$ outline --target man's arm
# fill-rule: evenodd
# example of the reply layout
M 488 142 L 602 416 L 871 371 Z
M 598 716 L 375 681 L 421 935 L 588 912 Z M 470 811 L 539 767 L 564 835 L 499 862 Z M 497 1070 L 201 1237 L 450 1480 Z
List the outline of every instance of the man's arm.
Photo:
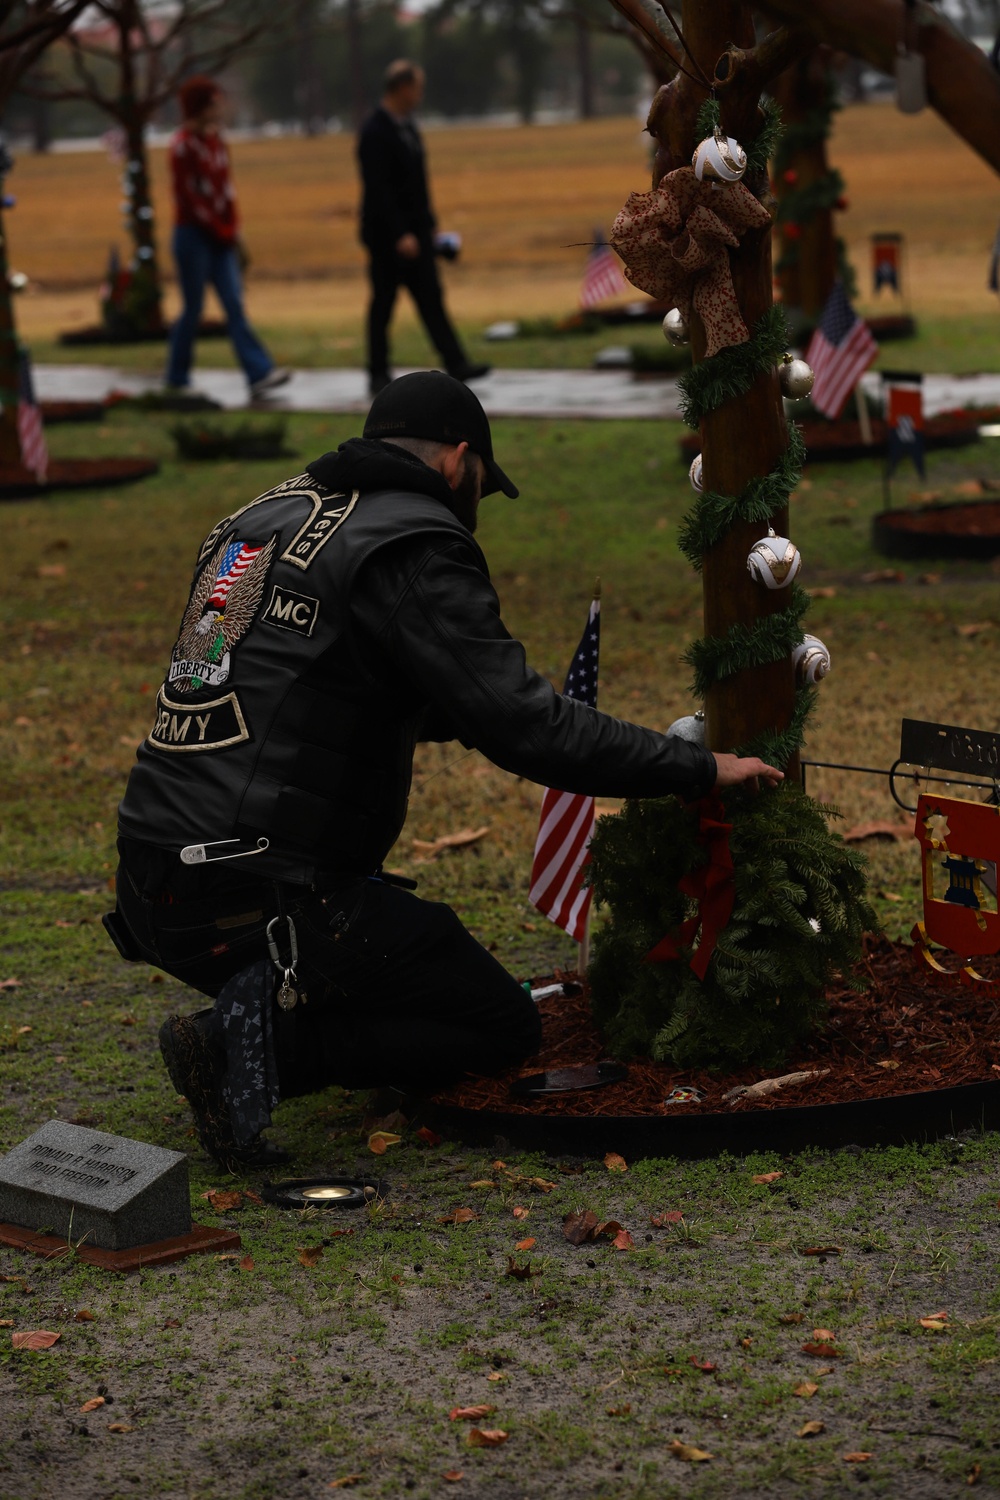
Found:
M 366 123 L 359 137 L 358 154 L 364 190 L 364 215 L 369 224 L 375 226 L 394 246 L 406 236 L 412 234 L 413 227 L 402 207 L 397 180 L 397 152 L 385 120 L 376 115 Z
M 371 631 L 402 673 L 431 703 L 434 718 L 445 720 L 464 744 L 475 746 L 502 768 L 561 790 L 599 795 L 656 797 L 675 792 L 689 799 L 705 795 L 715 784 L 727 785 L 766 773 L 762 763 L 715 756 L 703 747 L 603 714 L 556 692 L 548 681 L 528 666 L 522 645 L 511 637 L 501 621 L 498 601 L 470 538 L 427 551 L 416 561 L 407 547 L 383 552 L 366 570 L 355 596 L 354 612 L 365 629 Z

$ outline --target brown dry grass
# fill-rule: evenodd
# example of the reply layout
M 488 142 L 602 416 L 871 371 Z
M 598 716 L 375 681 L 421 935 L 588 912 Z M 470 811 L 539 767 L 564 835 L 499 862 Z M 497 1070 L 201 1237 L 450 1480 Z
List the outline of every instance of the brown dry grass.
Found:
M 620 118 L 551 127 L 446 129 L 427 133 L 440 221 L 465 236 L 465 258 L 448 273 L 451 304 L 459 319 L 483 320 L 516 312 L 529 317 L 573 306 L 585 252 L 581 247 L 598 225 L 607 229 L 628 192 L 648 185 L 648 141 L 634 119 Z M 865 286 L 867 279 L 867 236 L 874 230 L 897 229 L 907 236 L 911 296 L 922 313 L 994 313 L 995 301 L 985 288 L 986 261 L 998 214 L 996 177 L 934 114 L 904 118 L 887 104 L 848 107 L 837 118 L 831 156 L 846 177 L 851 207 L 840 223 Z M 238 143 L 234 148 L 235 172 L 254 264 L 253 313 L 264 324 L 356 323 L 364 255 L 356 239 L 357 189 L 352 139 L 345 135 L 308 140 L 295 138 Z M 9 221 L 12 257 L 42 288 L 21 302 L 20 319 L 25 334 L 36 337 L 94 317 L 94 293 L 111 241 L 125 242 L 119 224 L 118 173 L 101 151 L 19 159 L 15 183 L 20 203 Z M 170 222 L 165 152 L 153 151 L 155 196 L 162 226 Z

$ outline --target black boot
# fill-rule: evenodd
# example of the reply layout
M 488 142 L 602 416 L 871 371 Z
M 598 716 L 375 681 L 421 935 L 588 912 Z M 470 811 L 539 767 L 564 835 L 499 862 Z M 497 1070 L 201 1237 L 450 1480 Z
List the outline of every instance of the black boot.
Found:
M 290 1160 L 290 1154 L 259 1135 L 243 1146 L 236 1144 L 222 1092 L 222 1082 L 225 1071 L 225 1053 L 213 1035 L 212 1011 L 207 1009 L 190 1016 L 170 1015 L 159 1030 L 160 1050 L 175 1090 L 186 1099 L 193 1113 L 199 1141 L 205 1150 L 221 1165 L 232 1172 L 248 1166 L 276 1166 Z

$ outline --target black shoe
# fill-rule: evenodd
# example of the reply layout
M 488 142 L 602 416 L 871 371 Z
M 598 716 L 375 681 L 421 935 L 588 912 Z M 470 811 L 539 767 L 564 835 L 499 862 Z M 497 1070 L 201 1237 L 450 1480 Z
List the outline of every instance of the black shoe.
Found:
M 226 1170 L 237 1171 L 241 1166 L 276 1165 L 290 1161 L 290 1153 L 259 1136 L 242 1147 L 236 1144 L 222 1092 L 222 1082 L 225 1071 L 225 1054 L 211 1035 L 211 1010 L 206 1009 L 191 1016 L 169 1016 L 159 1030 L 160 1049 L 172 1083 L 177 1093 L 186 1099 L 193 1113 L 198 1137 L 203 1148 Z
M 485 363 L 478 363 L 466 362 L 460 366 L 449 369 L 448 373 L 462 382 L 466 382 L 483 378 L 491 373 L 492 366 Z
M 381 373 L 379 374 L 371 374 L 369 380 L 369 395 L 374 398 L 392 382 L 393 377 L 387 373 Z

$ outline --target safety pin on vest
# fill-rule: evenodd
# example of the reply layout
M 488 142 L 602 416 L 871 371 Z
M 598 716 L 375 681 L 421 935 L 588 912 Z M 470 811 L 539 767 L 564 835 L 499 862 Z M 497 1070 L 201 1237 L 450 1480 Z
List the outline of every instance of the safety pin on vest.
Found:
M 263 836 L 258 839 L 254 848 L 244 849 L 229 854 L 209 854 L 209 850 L 221 848 L 227 845 L 242 843 L 240 839 L 230 839 L 186 846 L 180 851 L 180 860 L 187 865 L 193 865 L 210 862 L 219 862 L 253 856 L 266 851 L 269 846 L 269 839 Z

